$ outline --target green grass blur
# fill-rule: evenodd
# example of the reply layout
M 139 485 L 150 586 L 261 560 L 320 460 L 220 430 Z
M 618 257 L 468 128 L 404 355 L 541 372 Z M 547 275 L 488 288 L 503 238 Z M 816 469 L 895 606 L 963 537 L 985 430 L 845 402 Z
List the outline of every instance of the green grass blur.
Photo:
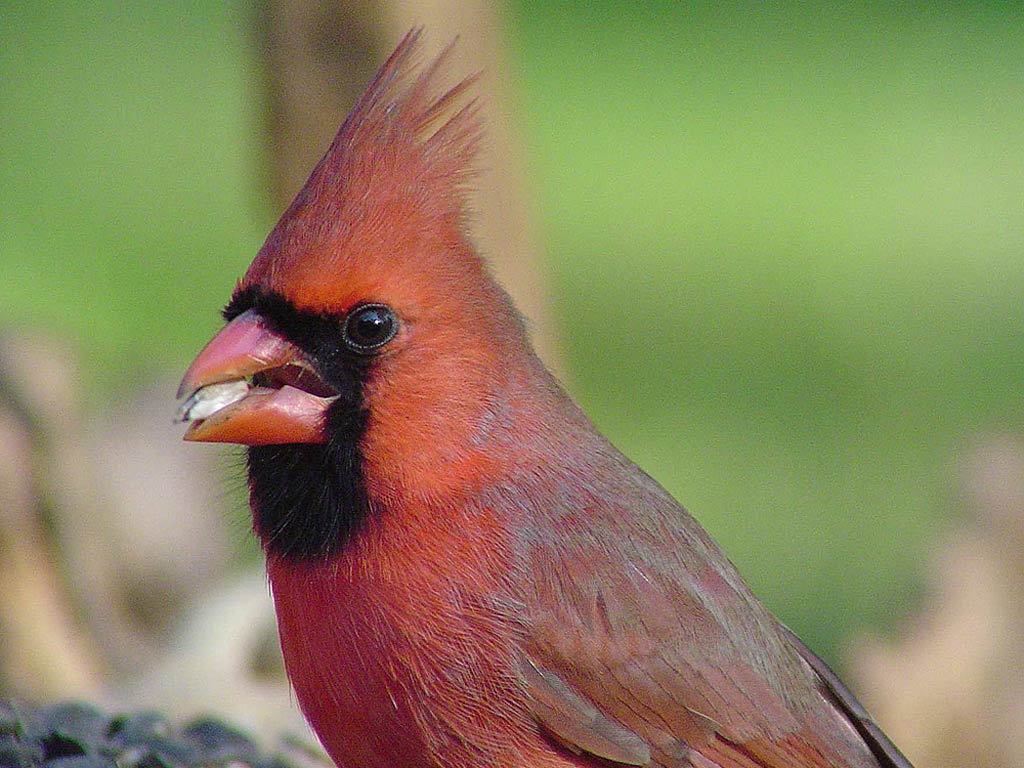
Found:
M 788 4 L 708 5 L 520 0 L 512 4 L 515 59 L 523 74 L 523 119 L 548 255 L 570 356 L 574 391 L 597 423 L 700 518 L 778 615 L 833 658 L 843 636 L 868 624 L 885 625 L 907 610 L 930 545 L 955 507 L 954 458 L 977 430 L 1020 427 L 1024 351 L 1024 7 L 978 4 L 797 6 Z M 4 3 L 0 64 L 0 324 L 43 326 L 73 335 L 82 350 L 94 403 L 180 369 L 218 324 L 217 311 L 274 220 L 263 179 L 262 84 L 249 4 L 70 3 L 57 7 L 19 1 Z

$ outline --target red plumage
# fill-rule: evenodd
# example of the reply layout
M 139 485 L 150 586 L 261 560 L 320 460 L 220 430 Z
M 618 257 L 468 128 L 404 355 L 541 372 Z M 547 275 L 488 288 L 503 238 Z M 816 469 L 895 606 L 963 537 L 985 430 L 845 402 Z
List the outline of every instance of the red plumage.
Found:
M 250 488 L 256 530 L 264 544 L 287 670 L 300 704 L 332 757 L 342 768 L 472 766 L 493 768 L 620 765 L 791 768 L 909 766 L 833 674 L 770 616 L 707 534 L 663 489 L 602 438 L 533 354 L 518 316 L 464 236 L 464 192 L 481 128 L 465 81 L 448 90 L 439 87 L 446 55 L 416 73 L 417 33 L 411 33 L 391 55 L 255 259 L 225 312 L 230 324 L 201 354 L 185 376 L 183 418 L 193 420 L 187 438 L 249 443 Z M 217 385 L 253 377 L 246 395 L 209 414 L 199 406 L 220 397 Z

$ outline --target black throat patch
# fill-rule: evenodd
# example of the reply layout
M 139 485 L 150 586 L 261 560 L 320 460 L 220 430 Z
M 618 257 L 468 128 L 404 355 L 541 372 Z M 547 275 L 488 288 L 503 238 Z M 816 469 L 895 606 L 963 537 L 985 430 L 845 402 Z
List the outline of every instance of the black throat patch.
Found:
M 236 294 L 222 313 L 228 321 L 249 309 L 255 309 L 272 329 L 300 348 L 313 363 L 322 379 L 338 393 L 338 399 L 327 409 L 325 429 L 328 441 L 319 445 L 298 444 L 248 447 L 247 457 L 250 495 L 254 530 L 267 553 L 295 560 L 327 560 L 340 552 L 370 514 L 363 477 L 360 443 L 369 416 L 363 404 L 363 387 L 373 364 L 373 357 L 350 352 L 342 342 L 341 317 L 299 310 L 281 295 L 251 287 Z

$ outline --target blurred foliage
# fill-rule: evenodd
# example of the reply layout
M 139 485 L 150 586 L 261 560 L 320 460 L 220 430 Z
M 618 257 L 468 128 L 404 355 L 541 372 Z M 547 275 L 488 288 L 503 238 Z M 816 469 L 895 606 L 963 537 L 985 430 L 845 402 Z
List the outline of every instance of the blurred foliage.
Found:
M 1008 4 L 807 7 L 794 4 L 699 5 L 521 0 L 511 4 L 516 63 L 523 76 L 523 127 L 578 398 L 608 434 L 696 513 L 774 610 L 827 656 L 853 627 L 894 618 L 906 607 L 922 555 L 949 505 L 950 463 L 965 436 L 990 425 L 1021 426 L 1020 386 L 1024 372 L 1024 109 L 1024 9 Z M 39 324 L 73 334 L 83 351 L 94 402 L 179 370 L 218 324 L 217 312 L 273 221 L 263 177 L 263 84 L 250 4 L 37 3 L 5 2 L 0 61 L 0 324 Z

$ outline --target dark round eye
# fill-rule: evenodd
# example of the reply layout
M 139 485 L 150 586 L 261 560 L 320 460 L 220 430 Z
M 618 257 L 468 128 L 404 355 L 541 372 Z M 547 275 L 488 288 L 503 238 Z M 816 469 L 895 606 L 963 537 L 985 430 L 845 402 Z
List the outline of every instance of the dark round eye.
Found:
M 352 310 L 345 319 L 343 330 L 344 339 L 349 348 L 360 353 L 370 353 L 387 344 L 395 335 L 398 329 L 398 321 L 393 311 L 384 304 L 367 304 Z

